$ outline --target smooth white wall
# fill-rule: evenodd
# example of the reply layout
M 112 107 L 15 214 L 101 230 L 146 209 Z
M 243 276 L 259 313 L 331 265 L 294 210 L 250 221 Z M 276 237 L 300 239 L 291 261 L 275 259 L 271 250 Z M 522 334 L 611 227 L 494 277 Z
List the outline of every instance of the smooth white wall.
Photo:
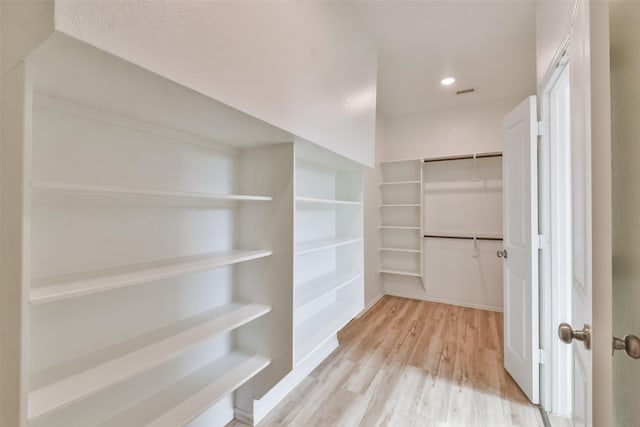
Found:
M 637 242 L 640 237 L 640 226 L 638 219 L 640 212 L 640 170 L 637 166 L 640 159 L 640 146 L 637 139 L 640 134 L 640 124 L 638 120 L 640 112 L 640 47 L 637 43 L 640 38 L 640 3 L 616 1 L 611 3 L 610 25 L 611 31 L 612 132 L 613 184 L 613 335 L 620 337 L 630 333 L 640 336 L 640 318 L 636 304 L 640 299 L 640 247 Z M 634 425 L 640 417 L 638 385 L 640 381 L 640 372 L 637 368 L 637 361 L 619 353 L 613 358 L 614 368 L 614 403 L 615 425 Z
M 490 103 L 411 115 L 388 120 L 386 138 L 382 151 L 382 160 L 389 160 L 407 158 L 429 157 L 489 151 L 502 151 L 501 121 L 503 116 L 520 102 L 522 98 L 511 98 Z
M 384 286 L 386 293 L 403 296 L 496 310 L 502 310 L 502 263 L 494 254 L 501 247 L 499 243 L 480 241 L 477 254 L 471 241 L 429 239 L 423 246 L 424 277 L 427 291 L 422 289 L 419 280 L 390 274 L 384 276 Z M 523 100 L 517 97 L 489 103 L 412 115 L 388 120 L 381 160 L 430 157 L 479 152 L 502 151 L 503 142 L 501 127 L 502 117 Z M 425 204 L 432 200 L 442 200 L 451 224 L 459 224 L 455 230 L 428 230 L 446 232 L 472 232 L 494 234 L 501 234 L 501 221 L 502 215 L 500 165 L 487 161 L 486 165 L 480 167 L 481 182 L 472 183 L 470 170 L 468 184 L 462 183 L 464 194 L 455 192 L 442 194 L 432 185 L 450 185 L 446 181 L 446 171 L 432 169 L 425 176 L 426 181 L 431 176 L 445 181 L 430 184 L 435 193 L 430 199 L 425 197 Z M 463 162 L 451 162 L 449 176 L 453 179 L 465 174 L 470 165 Z M 423 218 L 423 226 L 434 226 L 443 222 L 433 216 L 437 206 L 423 206 L 423 214 L 429 214 L 430 218 Z M 485 193 L 472 190 L 478 183 L 487 187 Z M 476 211 L 468 207 L 469 203 L 477 203 Z M 476 215 L 468 215 L 471 210 Z
M 145 2 L 121 0 L 106 1 L 84 1 L 62 0 L 55 2 L 55 26 L 57 30 L 114 54 L 299 136 L 368 166 L 374 166 L 374 137 L 375 127 L 377 55 L 375 47 L 349 5 L 339 2 L 260 2 L 203 1 L 193 2 L 163 1 Z
M 379 269 L 379 256 L 380 238 L 379 233 L 380 217 L 379 206 L 381 198 L 379 187 L 381 181 L 380 170 L 377 166 L 376 168 L 366 169 L 363 176 L 364 186 L 364 243 L 365 301 L 365 308 L 369 308 L 384 295 L 384 290 L 378 273 Z M 382 116 L 378 115 L 376 122 L 376 164 L 378 164 L 385 141 L 386 121 Z

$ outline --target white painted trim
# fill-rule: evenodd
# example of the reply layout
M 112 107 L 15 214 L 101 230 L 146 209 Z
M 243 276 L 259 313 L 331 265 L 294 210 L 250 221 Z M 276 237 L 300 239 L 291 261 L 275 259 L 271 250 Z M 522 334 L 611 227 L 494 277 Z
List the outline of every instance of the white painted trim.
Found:
M 255 425 L 259 423 L 292 391 L 321 363 L 337 348 L 339 344 L 336 335 L 335 335 L 297 365 L 293 370 L 271 389 L 259 400 L 253 400 L 253 414 L 250 414 L 245 411 L 235 408 L 235 418 L 244 423 L 251 425 Z
M 497 312 L 503 312 L 503 307 L 498 307 L 488 306 L 476 304 L 466 303 L 465 302 L 447 299 L 428 297 L 426 297 L 420 294 L 413 294 L 409 296 L 405 293 L 393 291 L 394 290 L 386 290 L 387 295 L 397 296 L 398 297 L 415 299 L 457 306 Z
M 540 144 L 541 153 L 539 167 L 541 180 L 539 209 L 541 230 L 547 237 L 548 245 L 542 250 L 540 284 L 541 294 L 540 317 L 541 345 L 550 356 L 548 363 L 542 367 L 541 378 L 541 407 L 548 412 L 563 416 L 570 416 L 571 408 L 570 388 L 562 387 L 559 377 L 570 370 L 570 355 L 571 347 L 560 344 L 556 338 L 555 329 L 561 321 L 570 321 L 571 291 L 570 286 L 563 290 L 553 284 L 559 282 L 561 273 L 558 266 L 570 266 L 572 261 L 560 252 L 558 237 L 553 232 L 559 228 L 554 225 L 563 209 L 557 206 L 558 200 L 571 200 L 571 194 L 555 194 L 555 186 L 559 177 L 559 172 L 567 169 L 563 166 L 569 159 L 562 160 L 558 142 L 554 138 L 554 129 L 552 125 L 555 121 L 551 114 L 551 94 L 564 72 L 568 72 L 567 61 L 560 57 L 553 62 L 553 71 L 548 78 L 542 94 L 540 116 L 550 129 L 541 137 Z
M 383 293 L 382 293 L 377 296 L 365 306 L 365 308 L 357 314 L 355 318 L 359 318 L 363 316 L 387 294 Z

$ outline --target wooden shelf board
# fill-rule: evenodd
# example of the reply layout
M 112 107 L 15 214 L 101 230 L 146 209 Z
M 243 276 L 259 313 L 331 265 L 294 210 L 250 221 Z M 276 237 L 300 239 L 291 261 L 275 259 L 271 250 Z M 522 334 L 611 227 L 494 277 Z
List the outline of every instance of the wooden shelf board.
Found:
M 387 269 L 382 269 L 378 272 L 382 273 L 391 274 L 402 275 L 421 278 L 422 276 L 421 274 L 416 272 L 406 271 Z
M 162 364 L 180 355 L 207 339 L 226 333 L 270 312 L 271 307 L 257 304 L 228 304 L 163 329 L 162 338 L 88 369 L 42 387 L 29 393 L 28 402 L 28 419 L 33 421 L 93 395 L 105 389 Z
M 309 204 L 313 204 L 336 205 L 351 205 L 358 206 L 362 205 L 362 202 L 358 201 L 341 200 L 331 199 L 315 198 L 298 196 L 295 201 L 299 203 Z
M 273 253 L 267 250 L 231 250 L 145 263 L 103 270 L 99 272 L 82 273 L 73 275 L 38 279 L 33 281 L 30 293 L 30 301 L 32 305 L 48 303 L 121 288 L 131 286 L 156 280 L 169 278 L 213 269 L 225 266 L 269 256 Z
M 303 283 L 295 287 L 295 305 L 297 309 L 313 301 L 322 296 L 348 285 L 358 279 L 363 278 L 363 272 L 349 271 L 347 272 L 333 272 Z
M 380 186 L 393 185 L 402 185 L 417 184 L 421 184 L 421 181 L 417 180 L 413 181 L 397 181 L 383 182 L 379 184 Z
M 318 251 L 342 246 L 362 241 L 362 237 L 358 237 L 354 238 L 336 238 L 315 240 L 296 244 L 296 255 L 302 255 Z
M 385 247 L 381 247 L 378 251 L 385 252 L 397 252 L 416 253 L 421 253 L 421 251 L 416 249 L 411 249 L 395 248 Z
M 32 186 L 33 190 L 38 191 L 68 195 L 98 195 L 131 196 L 161 198 L 182 199 L 221 201 L 270 201 L 274 199 L 269 196 L 206 193 L 141 189 L 104 186 L 59 183 L 57 182 L 32 182 Z
M 270 359 L 259 355 L 248 355 L 236 352 L 232 352 L 199 369 L 190 375 L 103 423 L 102 427 L 139 426 L 154 427 L 183 426 L 192 421 L 226 396 L 248 381 L 270 364 Z
M 295 340 L 294 363 L 299 363 L 321 345 L 329 339 L 345 326 L 361 309 L 354 304 L 342 301 L 332 305 L 318 314 L 307 320 L 295 328 Z

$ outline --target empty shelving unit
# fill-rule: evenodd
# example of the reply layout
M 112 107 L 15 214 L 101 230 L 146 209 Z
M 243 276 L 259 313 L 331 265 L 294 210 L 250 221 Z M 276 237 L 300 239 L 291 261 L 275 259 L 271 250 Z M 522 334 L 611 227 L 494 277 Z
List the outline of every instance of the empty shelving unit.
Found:
M 392 275 L 397 275 L 422 279 L 422 227 L 421 223 L 422 213 L 422 159 L 407 159 L 393 161 L 381 162 L 380 166 L 383 180 L 380 184 L 381 199 L 380 212 L 381 223 L 380 228 L 381 239 L 380 256 L 381 273 Z
M 294 281 L 294 363 L 299 364 L 315 350 L 330 339 L 363 308 L 363 217 L 362 200 L 363 188 L 361 168 L 349 161 L 302 142 L 296 146 L 296 197 L 295 242 L 296 251 Z
M 293 370 L 260 400 L 246 399 L 236 411 L 237 418 L 248 423 L 257 423 L 288 393 L 328 355 L 338 346 L 337 332 L 364 309 L 363 239 L 363 187 L 361 166 L 342 157 L 300 139 L 295 145 L 295 252 L 293 294 Z
M 6 73 L 2 78 L 3 117 L 18 125 L 2 129 L 3 213 L 3 251 L 13 247 L 13 255 L 3 257 L 3 374 L 3 392 L 14 396 L 20 425 L 41 427 L 105 425 L 123 427 L 187 425 L 194 420 L 214 425 L 233 415 L 235 390 L 244 385 L 257 399 L 293 368 L 293 333 L 281 332 L 293 330 L 293 284 L 294 144 L 290 134 L 108 54 L 57 33 L 24 62 Z

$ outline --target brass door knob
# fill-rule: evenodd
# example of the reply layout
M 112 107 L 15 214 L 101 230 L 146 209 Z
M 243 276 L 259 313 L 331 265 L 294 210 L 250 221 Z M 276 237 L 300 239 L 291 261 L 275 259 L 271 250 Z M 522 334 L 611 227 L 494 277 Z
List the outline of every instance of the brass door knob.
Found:
M 561 323 L 558 328 L 558 335 L 561 340 L 566 343 L 569 344 L 574 340 L 582 341 L 586 349 L 590 349 L 591 343 L 590 329 L 590 325 L 585 324 L 582 330 L 573 330 L 570 324 L 566 323 Z
M 640 359 L 640 338 L 634 335 L 627 335 L 622 339 L 615 337 L 613 339 L 613 350 L 624 350 L 627 355 L 635 359 Z
M 507 259 L 508 257 L 508 253 L 506 249 L 504 250 L 498 250 L 497 253 L 497 257 L 499 258 L 503 258 Z

